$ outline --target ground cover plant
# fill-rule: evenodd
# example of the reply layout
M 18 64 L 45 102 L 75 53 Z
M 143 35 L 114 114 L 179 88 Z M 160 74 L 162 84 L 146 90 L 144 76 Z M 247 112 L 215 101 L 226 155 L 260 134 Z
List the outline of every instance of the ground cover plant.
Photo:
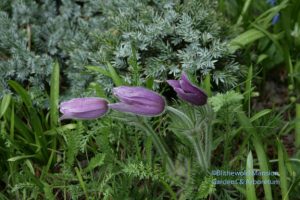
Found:
M 160 1 L 140 0 L 116 1 L 90 0 L 80 1 L 62 0 L 52 1 L 22 0 L 0 1 L 0 73 L 2 78 L 0 84 L 0 199 L 193 199 L 278 199 L 293 200 L 299 199 L 300 183 L 300 138 L 299 73 L 299 39 L 298 28 L 300 3 L 296 0 L 269 1 L 205 0 L 164 0 Z

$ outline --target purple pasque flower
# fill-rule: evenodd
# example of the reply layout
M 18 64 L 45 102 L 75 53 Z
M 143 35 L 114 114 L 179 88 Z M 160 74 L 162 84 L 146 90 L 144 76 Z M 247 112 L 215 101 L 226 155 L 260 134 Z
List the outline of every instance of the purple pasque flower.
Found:
M 62 102 L 60 105 L 60 112 L 64 114 L 60 117 L 60 120 L 67 119 L 93 119 L 98 118 L 104 115 L 108 110 L 108 102 L 104 99 L 96 97 L 88 97 L 84 98 L 75 98 L 68 101 Z
M 126 112 L 144 116 L 155 116 L 160 114 L 164 111 L 165 107 L 165 101 L 163 97 L 157 93 L 142 87 L 120 86 L 113 89 L 113 93 L 120 101 L 121 102 L 107 105 L 112 109 L 117 110 L 121 112 Z
M 181 80 L 167 80 L 168 84 L 176 91 L 178 97 L 185 101 L 198 106 L 206 104 L 207 100 L 207 96 L 206 93 L 196 86 L 194 85 L 189 81 L 187 76 L 185 72 L 183 72 L 181 76 Z

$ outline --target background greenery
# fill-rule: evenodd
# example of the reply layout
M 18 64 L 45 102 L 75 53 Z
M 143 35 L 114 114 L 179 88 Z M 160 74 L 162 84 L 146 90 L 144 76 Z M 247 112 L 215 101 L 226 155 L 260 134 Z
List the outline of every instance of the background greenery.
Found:
M 202 199 L 299 199 L 300 184 L 299 157 L 300 140 L 299 77 L 299 19 L 300 2 L 296 0 L 271 1 L 207 0 L 167 0 L 123 0 L 119 1 L 87 0 L 39 0 L 2 0 L 0 4 L 0 93 L 1 97 L 0 118 L 0 199 Z M 77 121 L 73 120 L 58 122 L 58 102 L 76 97 L 99 96 L 114 101 L 111 92 L 112 87 L 124 84 L 146 87 L 165 95 L 167 102 L 191 120 L 192 127 L 174 113 L 167 111 L 160 116 L 144 120 L 166 144 L 175 167 L 174 171 L 167 170 L 166 159 L 159 154 L 150 136 L 138 127 L 135 116 L 112 112 L 100 119 L 89 121 Z M 194 83 L 202 86 L 210 97 L 206 106 L 194 107 L 176 99 L 176 95 L 167 85 L 165 80 L 179 77 L 182 71 L 187 71 Z M 246 171 L 278 171 L 280 175 L 276 177 L 272 176 L 221 177 L 212 175 L 212 170 Z M 252 180 L 280 180 L 280 185 L 214 185 L 214 181 L 221 179 L 241 179 Z M 204 163 L 199 161 L 197 151 L 199 146 L 205 149 Z M 272 23 L 273 17 L 279 14 L 278 23 Z M 193 147 L 193 141 L 198 141 L 197 145 Z

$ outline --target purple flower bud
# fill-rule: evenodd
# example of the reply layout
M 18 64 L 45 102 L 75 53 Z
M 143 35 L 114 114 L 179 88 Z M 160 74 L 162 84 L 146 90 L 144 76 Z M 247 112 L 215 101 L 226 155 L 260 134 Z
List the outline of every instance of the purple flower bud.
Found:
M 186 74 L 184 73 L 182 73 L 181 80 L 167 80 L 168 84 L 173 87 L 173 88 L 176 92 L 179 98 L 188 102 L 194 105 L 198 105 L 197 106 L 206 104 L 207 100 L 207 96 L 204 91 L 192 84 L 188 79 Z
M 94 97 L 89 97 L 85 98 L 77 98 L 64 102 L 63 101 L 60 105 L 60 112 L 64 114 L 60 118 L 60 120 L 67 119 L 94 119 L 103 116 L 108 110 L 108 103 L 105 99 Z
M 132 113 L 137 115 L 150 116 L 155 116 L 160 114 L 164 111 L 165 107 L 165 102 L 164 98 L 157 93 L 142 87 L 137 87 L 121 86 L 113 89 L 113 94 L 121 101 L 113 104 L 109 104 L 109 107 L 115 110 Z

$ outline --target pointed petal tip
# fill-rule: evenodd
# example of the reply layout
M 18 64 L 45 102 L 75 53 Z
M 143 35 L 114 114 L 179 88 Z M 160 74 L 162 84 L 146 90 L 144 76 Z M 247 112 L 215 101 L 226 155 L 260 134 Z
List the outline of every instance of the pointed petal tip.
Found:
M 60 121 L 64 120 L 69 118 L 65 115 L 62 115 L 59 119 L 59 121 Z
M 180 84 L 178 80 L 167 80 L 167 82 L 171 87 L 176 88 L 180 88 Z

